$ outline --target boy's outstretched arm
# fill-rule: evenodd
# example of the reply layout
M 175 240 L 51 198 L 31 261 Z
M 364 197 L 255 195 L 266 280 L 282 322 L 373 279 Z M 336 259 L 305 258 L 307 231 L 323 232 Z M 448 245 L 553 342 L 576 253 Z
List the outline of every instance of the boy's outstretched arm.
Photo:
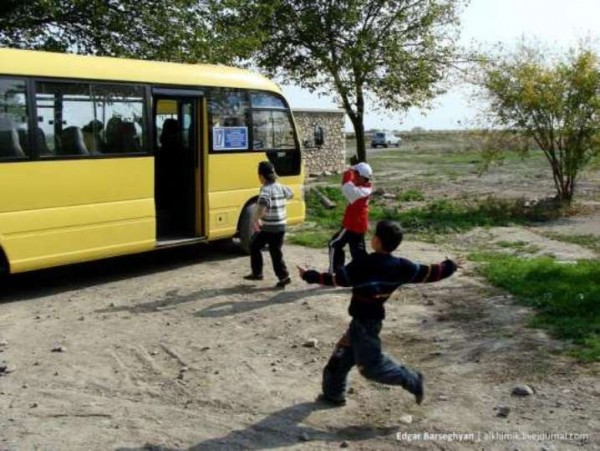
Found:
M 307 283 L 324 285 L 329 286 L 351 286 L 345 268 L 340 268 L 340 270 L 333 274 L 329 273 L 321 273 L 315 270 L 309 270 L 301 266 L 297 266 L 300 278 L 307 282 Z
M 427 283 L 436 282 L 451 276 L 458 268 L 458 266 L 454 261 L 447 259 L 437 264 L 426 265 L 414 263 L 414 271 L 412 277 L 406 283 Z

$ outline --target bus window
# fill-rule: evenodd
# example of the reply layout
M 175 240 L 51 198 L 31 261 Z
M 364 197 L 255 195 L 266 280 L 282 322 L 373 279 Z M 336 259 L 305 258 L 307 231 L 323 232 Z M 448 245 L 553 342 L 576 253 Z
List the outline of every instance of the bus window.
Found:
M 27 119 L 27 111 L 25 81 L 20 80 L 4 79 L 0 79 L 0 159 L 10 159 L 22 157 L 29 155 L 29 145 Z
M 251 92 L 251 104 L 252 108 L 264 108 L 285 109 L 286 105 L 282 99 L 274 95 L 269 93 L 259 92 Z
M 248 97 L 246 91 L 227 89 L 216 89 L 211 92 L 209 100 L 209 109 L 210 139 L 212 151 L 246 151 L 250 150 L 248 127 L 248 117 L 247 113 L 249 109 Z
M 278 175 L 283 176 L 299 175 L 301 171 L 301 156 L 297 142 L 292 116 L 284 99 L 273 93 L 258 91 L 250 91 L 250 98 L 251 102 L 252 146 L 253 151 L 265 151 L 270 162 L 274 164 Z
M 37 115 L 40 127 L 45 137 L 45 145 L 40 151 L 41 157 L 56 156 L 118 154 L 140 153 L 147 150 L 146 135 L 146 124 L 144 110 L 144 89 L 140 86 L 135 86 L 100 84 L 37 82 L 36 89 Z
M 209 103 L 209 108 L 211 127 L 233 127 L 246 126 L 246 113 L 248 109 L 248 101 L 245 93 L 240 91 L 221 89 L 215 89 L 212 93 Z
M 252 115 L 253 133 L 254 149 L 295 149 L 295 143 L 292 120 L 287 111 L 259 110 L 253 110 Z

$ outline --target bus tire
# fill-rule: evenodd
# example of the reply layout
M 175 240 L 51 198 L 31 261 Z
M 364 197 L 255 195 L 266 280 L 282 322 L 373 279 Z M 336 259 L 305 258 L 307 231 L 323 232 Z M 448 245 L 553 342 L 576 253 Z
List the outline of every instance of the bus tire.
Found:
M 238 228 L 239 246 L 242 252 L 247 255 L 250 253 L 250 246 L 253 234 L 252 224 L 252 220 L 256 204 L 253 202 L 247 205 L 243 210 L 238 224 Z

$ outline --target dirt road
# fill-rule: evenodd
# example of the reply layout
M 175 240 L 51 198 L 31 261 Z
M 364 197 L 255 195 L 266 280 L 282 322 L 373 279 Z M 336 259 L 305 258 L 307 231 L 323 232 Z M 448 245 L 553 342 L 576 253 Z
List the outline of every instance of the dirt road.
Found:
M 511 299 L 487 286 L 467 268 L 443 283 L 405 288 L 390 299 L 382 336 L 386 351 L 395 358 L 424 372 L 426 379 L 426 401 L 419 407 L 403 389 L 372 384 L 353 371 L 348 406 L 331 409 L 313 401 L 320 390 L 320 371 L 347 323 L 348 290 L 311 287 L 296 278 L 284 292 L 271 289 L 276 281 L 269 270 L 265 282 L 249 283 L 241 279 L 248 271 L 248 258 L 206 246 L 185 250 L 165 252 L 19 276 L 10 280 L 0 296 L 0 360 L 8 366 L 0 378 L 0 450 L 233 449 L 446 449 L 527 450 L 600 449 L 600 385 L 597 365 L 581 365 L 557 353 L 564 345 L 549 339 L 544 333 L 524 327 L 528 311 L 511 303 Z M 402 255 L 425 262 L 442 260 L 447 252 L 461 252 L 451 242 L 442 251 L 429 244 L 408 241 L 402 245 Z M 315 268 L 326 268 L 326 251 L 286 246 L 287 265 L 308 263 Z M 510 394 L 519 384 L 528 384 L 535 392 L 527 397 Z M 561 243 L 561 251 L 581 255 L 586 249 Z M 482 238 L 476 231 L 468 239 Z

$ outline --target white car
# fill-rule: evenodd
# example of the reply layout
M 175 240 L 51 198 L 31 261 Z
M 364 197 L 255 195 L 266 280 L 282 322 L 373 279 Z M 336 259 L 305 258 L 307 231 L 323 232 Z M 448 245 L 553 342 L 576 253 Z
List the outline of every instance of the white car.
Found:
M 388 132 L 375 132 L 372 137 L 371 147 L 374 148 L 381 146 L 386 148 L 390 146 L 400 146 L 401 138 Z

